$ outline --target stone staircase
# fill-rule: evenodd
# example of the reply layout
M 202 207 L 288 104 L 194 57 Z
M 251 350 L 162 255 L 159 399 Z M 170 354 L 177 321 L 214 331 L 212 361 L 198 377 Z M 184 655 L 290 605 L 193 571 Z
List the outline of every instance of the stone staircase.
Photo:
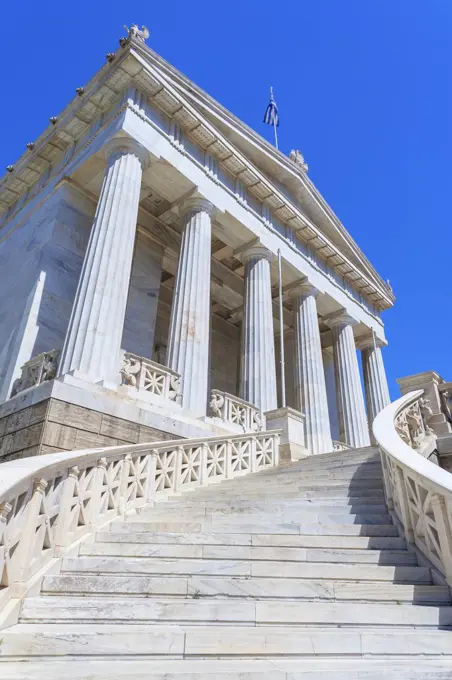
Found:
M 197 490 L 116 521 L 99 530 L 91 542 L 82 541 L 77 554 L 63 558 L 60 572 L 44 576 L 40 595 L 25 599 L 18 624 L 0 632 L 0 677 L 4 680 L 106 679 L 227 680 L 275 680 L 365 678 L 452 678 L 452 611 L 449 587 L 433 584 L 431 568 L 419 564 L 417 554 L 406 546 L 385 505 L 379 456 L 374 448 L 326 454 Z

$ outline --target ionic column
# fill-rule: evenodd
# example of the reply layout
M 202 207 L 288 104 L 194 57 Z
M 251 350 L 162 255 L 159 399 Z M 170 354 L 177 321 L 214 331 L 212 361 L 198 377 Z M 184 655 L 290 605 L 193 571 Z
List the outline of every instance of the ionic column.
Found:
M 130 138 L 113 138 L 105 148 L 107 163 L 103 184 L 81 272 L 59 366 L 59 375 L 75 370 L 88 380 L 95 382 L 106 379 L 114 380 L 119 371 L 119 356 L 130 278 L 140 194 L 142 173 L 148 162 L 148 153 L 140 144 Z
M 325 379 L 317 311 L 316 299 L 318 292 L 311 284 L 307 283 L 299 286 L 292 292 L 294 313 L 295 347 L 295 395 L 298 409 L 305 414 L 306 447 L 313 454 L 328 452 L 332 450 L 332 444 Z
M 188 199 L 181 209 L 185 221 L 173 298 L 168 344 L 167 359 L 168 366 L 182 375 L 183 407 L 190 409 L 197 417 L 206 415 L 207 403 L 209 360 L 210 292 L 211 249 L 211 215 L 213 211 L 212 204 L 201 198 Z
M 242 325 L 242 347 L 240 397 L 265 411 L 277 409 L 277 392 L 272 301 L 270 264 L 272 257 L 272 253 L 261 245 L 257 244 L 246 249 L 241 255 L 245 265 L 244 292 L 244 311 Z
M 344 313 L 331 315 L 329 320 L 332 328 L 335 365 L 340 437 L 341 441 L 354 448 L 369 446 L 370 442 L 363 392 L 361 382 L 353 330 L 353 326 L 356 322 Z
M 381 345 L 377 339 L 371 337 L 362 341 L 358 345 L 361 351 L 366 398 L 367 414 L 370 428 L 373 421 L 380 411 L 390 403 L 389 391 L 386 376 L 381 349 Z

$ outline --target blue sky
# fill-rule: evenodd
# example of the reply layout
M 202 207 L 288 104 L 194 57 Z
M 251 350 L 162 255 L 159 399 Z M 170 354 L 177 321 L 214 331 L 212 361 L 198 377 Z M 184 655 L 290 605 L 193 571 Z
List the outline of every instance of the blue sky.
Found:
M 137 0 L 79 0 L 74 4 L 26 0 L 4 4 L 1 13 L 3 51 L 0 168 L 16 161 L 29 141 L 33 141 L 74 95 L 74 88 L 84 84 L 104 62 L 105 53 L 115 50 L 124 24 L 145 23 L 152 33 L 148 44 L 257 131 L 271 139 L 271 129 L 261 123 L 272 83 L 282 120 L 279 132 L 281 150 L 301 149 L 309 165 L 309 175 L 384 279 L 389 277 L 397 298 L 395 309 L 384 314 L 389 345 L 384 354 L 392 396 L 399 394 L 395 378 L 431 369 L 452 381 L 451 341 L 452 253 L 449 200 L 452 186 L 452 3 L 448 0 L 304 0 L 245 0 L 214 3 L 210 0 L 174 1 L 168 4 Z

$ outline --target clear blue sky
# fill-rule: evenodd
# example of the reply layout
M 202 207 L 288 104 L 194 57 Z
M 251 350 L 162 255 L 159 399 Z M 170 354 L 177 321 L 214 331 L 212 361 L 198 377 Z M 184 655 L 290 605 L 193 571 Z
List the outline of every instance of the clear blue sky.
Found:
M 384 314 L 389 346 L 384 352 L 391 393 L 397 395 L 396 377 L 433 369 L 452 381 L 452 275 L 451 219 L 449 203 L 452 186 L 452 1 L 446 0 L 257 0 L 145 2 L 141 0 L 79 0 L 74 3 L 23 0 L 3 3 L 1 14 L 3 51 L 0 168 L 15 162 L 26 146 L 46 128 L 49 116 L 57 115 L 74 94 L 74 88 L 84 84 L 104 62 L 104 54 L 117 48 L 123 24 L 145 23 L 152 32 L 148 44 L 252 127 L 271 140 L 271 129 L 261 123 L 272 83 L 281 117 L 280 145 L 284 153 L 300 147 L 309 165 L 309 175 L 382 276 L 390 279 L 397 298 L 395 309 Z

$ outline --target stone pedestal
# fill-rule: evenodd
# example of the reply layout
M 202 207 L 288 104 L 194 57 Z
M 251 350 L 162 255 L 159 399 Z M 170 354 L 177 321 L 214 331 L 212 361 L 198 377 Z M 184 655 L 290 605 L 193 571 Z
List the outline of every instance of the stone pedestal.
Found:
M 329 317 L 329 321 L 332 329 L 338 403 L 340 435 L 340 441 L 344 442 L 354 449 L 371 445 L 359 369 L 353 329 L 355 320 L 342 312 Z
M 213 211 L 213 205 L 200 197 L 188 200 L 181 208 L 185 223 L 174 291 L 168 342 L 167 365 L 182 376 L 183 407 L 188 409 L 198 417 L 206 416 L 207 407 L 209 359 L 210 299 L 211 241 L 211 215 Z
M 135 141 L 127 138 L 116 138 L 106 145 L 107 168 L 74 302 L 59 367 L 59 376 L 74 371 L 93 382 L 115 380 L 119 379 L 120 359 L 120 350 L 129 285 L 140 195 L 142 172 L 148 161 L 148 155 L 145 149 Z
M 294 314 L 295 344 L 295 396 L 298 409 L 305 415 L 306 445 L 310 453 L 314 454 L 332 451 L 332 443 L 320 336 L 318 321 L 316 299 L 318 291 L 309 284 L 305 282 L 292 291 Z
M 306 447 L 305 436 L 305 419 L 304 414 L 290 407 L 283 407 L 265 413 L 267 430 L 281 430 L 280 441 L 280 460 L 292 461 L 307 457 L 310 452 Z
M 372 337 L 360 342 L 359 347 L 361 351 L 366 399 L 367 414 L 369 426 L 371 428 L 373 421 L 380 411 L 384 409 L 390 402 L 389 392 L 382 354 L 381 347 Z
M 242 346 L 240 396 L 244 400 L 257 406 L 264 411 L 275 409 L 277 404 L 276 374 L 270 264 L 273 255 L 263 246 L 256 244 L 246 249 L 241 255 L 245 263 L 244 312 L 242 326 Z
M 428 424 L 438 436 L 447 435 L 452 432 L 452 428 L 443 412 L 442 395 L 441 397 L 439 386 L 446 382 L 435 371 L 428 371 L 422 373 L 397 379 L 400 388 L 401 396 L 415 390 L 424 390 L 423 398 L 427 400 L 433 413 L 432 417 L 429 419 Z

